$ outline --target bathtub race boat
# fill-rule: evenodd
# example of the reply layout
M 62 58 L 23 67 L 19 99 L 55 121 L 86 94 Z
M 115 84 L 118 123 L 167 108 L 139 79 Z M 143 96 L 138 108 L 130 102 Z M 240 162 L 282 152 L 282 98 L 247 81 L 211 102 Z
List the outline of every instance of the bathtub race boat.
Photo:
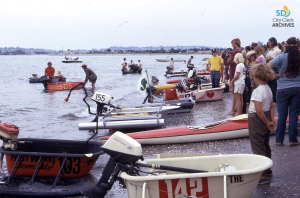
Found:
M 79 58 L 80 57 L 69 57 L 65 56 L 64 60 L 61 62 L 66 63 L 81 63 L 84 61 L 80 61 Z
M 102 147 L 103 151 L 111 157 L 103 171 L 101 178 L 95 186 L 81 192 L 85 196 L 92 198 L 104 198 L 113 185 L 117 180 L 127 188 L 128 197 L 133 198 L 148 198 L 153 197 L 157 198 L 184 197 L 208 197 L 213 198 L 228 197 L 232 198 L 251 197 L 257 185 L 263 171 L 271 167 L 274 162 L 270 159 L 261 155 L 247 154 L 216 155 L 155 159 L 144 160 L 141 145 L 133 139 L 126 135 L 120 132 L 115 132 Z
M 51 83 L 47 82 L 47 87 L 48 87 L 47 91 L 45 88 L 45 91 L 52 92 L 50 91 L 55 91 L 70 90 L 71 88 L 76 89 L 80 89 L 84 87 L 84 86 L 83 82 L 58 82 L 58 78 L 54 78 L 54 83 Z M 47 81 L 50 78 L 47 76 L 42 76 L 41 78 L 41 82 Z
M 59 83 L 48 84 L 48 91 L 56 91 L 69 90 L 73 87 L 77 87 L 74 89 L 80 89 L 84 87 L 83 84 L 83 82 L 57 82 Z
M 212 123 L 201 126 L 187 126 L 161 129 L 157 130 L 137 132 L 133 133 L 127 133 L 127 135 L 131 137 L 143 145 L 169 144 L 188 143 L 197 142 L 212 141 L 228 139 L 249 137 L 248 126 L 248 118 L 247 114 L 243 114 L 232 118 Z M 109 138 L 109 135 L 100 139 L 106 142 Z M 288 130 L 288 119 L 286 127 Z M 277 122 L 277 117 L 275 119 Z M 276 131 L 276 129 L 273 130 Z
M 193 90 L 189 90 L 186 92 L 181 92 L 183 93 L 178 92 L 177 94 L 178 98 L 188 98 L 192 97 L 195 102 L 204 102 L 222 100 L 223 98 L 223 93 L 226 86 L 223 82 L 218 88 L 211 88 L 211 84 L 206 85 L 204 84 L 198 87 L 202 87 L 199 89 Z
M 13 124 L 1 121 L 0 122 L 0 137 L 3 141 L 3 145 L 0 148 L 1 156 L 0 160 L 2 169 L 3 157 L 6 156 L 7 169 L 9 176 L 0 182 L 6 184 L 0 186 L 0 195 L 29 196 L 29 197 L 38 196 L 46 197 L 47 196 L 69 196 L 78 194 L 83 190 L 92 186 L 91 183 L 72 180 L 72 178 L 77 178 L 86 175 L 91 169 L 101 154 L 105 154 L 101 148 L 102 143 L 90 141 L 88 141 L 96 135 L 94 135 L 86 141 L 59 140 L 53 139 L 18 138 L 19 132 L 19 128 Z

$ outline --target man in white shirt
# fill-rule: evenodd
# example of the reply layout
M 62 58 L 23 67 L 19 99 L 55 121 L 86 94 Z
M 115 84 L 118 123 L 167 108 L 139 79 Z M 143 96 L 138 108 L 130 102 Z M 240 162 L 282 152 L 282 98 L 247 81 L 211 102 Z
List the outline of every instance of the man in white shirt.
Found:
M 268 46 L 270 50 L 269 51 L 266 56 L 267 59 L 266 60 L 267 63 L 271 61 L 274 58 L 280 54 L 281 54 L 281 50 L 279 49 L 277 45 L 277 41 L 276 38 L 272 37 L 271 37 L 268 42 Z
M 187 64 L 187 68 L 191 63 L 192 65 L 191 61 L 192 63 L 193 56 L 190 56 L 192 57 L 188 60 Z
M 126 62 L 126 58 L 124 58 L 122 64 L 121 62 L 122 68 L 122 69 L 123 72 L 127 72 L 127 67 L 126 69 L 127 63 Z
M 138 60 L 138 64 L 137 64 L 139 68 L 139 72 L 142 68 L 142 64 L 140 60 Z

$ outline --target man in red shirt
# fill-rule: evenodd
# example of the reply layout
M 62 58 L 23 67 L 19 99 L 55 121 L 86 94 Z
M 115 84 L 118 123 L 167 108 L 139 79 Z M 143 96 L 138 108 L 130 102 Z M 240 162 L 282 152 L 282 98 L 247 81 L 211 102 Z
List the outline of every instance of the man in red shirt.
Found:
M 46 74 L 49 78 L 49 80 L 43 82 L 45 89 L 46 90 L 48 89 L 47 82 L 52 83 L 53 83 L 54 78 L 55 70 L 52 66 L 52 63 L 50 62 L 48 62 L 48 66 L 45 70 L 45 76 Z
M 233 39 L 231 42 L 233 49 L 235 49 L 233 53 L 232 51 L 230 58 L 227 61 L 227 62 L 230 66 L 229 70 L 230 76 L 229 74 L 230 79 L 230 83 L 234 77 L 236 65 L 237 64 L 233 61 L 236 54 L 238 53 L 242 53 L 241 48 L 240 50 L 241 44 L 241 42 L 239 38 L 235 38 L 237 39 Z M 232 107 L 230 113 L 229 111 L 229 115 L 234 115 L 235 113 L 235 106 L 236 102 L 233 94 L 232 95 Z M 231 88 L 231 89 L 233 93 L 234 88 L 234 87 Z

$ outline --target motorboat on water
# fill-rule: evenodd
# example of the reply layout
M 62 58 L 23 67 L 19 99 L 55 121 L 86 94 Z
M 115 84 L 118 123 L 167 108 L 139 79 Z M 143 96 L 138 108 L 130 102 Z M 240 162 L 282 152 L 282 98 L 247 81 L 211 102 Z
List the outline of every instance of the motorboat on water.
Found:
M 115 132 L 101 148 L 111 157 L 104 169 L 101 177 L 96 185 L 92 188 L 82 191 L 82 194 L 90 198 L 105 197 L 109 189 L 113 186 L 114 182 L 118 180 L 120 184 L 127 188 L 128 196 L 132 198 L 145 198 L 156 197 L 161 198 L 178 197 L 208 197 L 213 198 L 228 197 L 232 198 L 251 197 L 257 185 L 263 171 L 271 167 L 273 163 L 271 159 L 260 155 L 248 154 L 209 155 L 205 156 L 178 157 L 158 159 L 150 159 L 144 160 L 141 145 L 135 140 L 120 132 Z
M 2 169 L 3 157 L 6 156 L 7 171 L 9 176 L 2 180 L 5 184 L 0 187 L 0 195 L 30 196 L 28 197 L 41 196 L 43 197 L 48 196 L 69 196 L 78 194 L 83 190 L 92 186 L 92 184 L 87 182 L 82 182 L 70 179 L 81 177 L 87 174 L 91 169 L 99 157 L 104 153 L 101 147 L 103 144 L 99 142 L 89 141 L 92 137 L 86 141 L 75 141 L 69 140 L 47 139 L 25 138 L 18 138 L 19 132 L 19 128 L 15 125 L 4 121 L 0 121 L 0 138 L 3 140 L 3 144 L 0 148 L 1 157 L 0 158 L 0 166 Z
M 54 77 L 53 82 L 55 82 L 50 84 L 49 81 L 48 83 L 49 77 L 47 76 L 42 76 L 40 79 L 41 82 L 43 83 L 47 83 L 47 89 L 44 90 L 49 92 L 53 91 L 56 91 L 69 90 L 73 88 L 74 89 L 80 89 L 84 87 L 84 86 L 83 82 L 62 82 L 67 80 L 65 79 L 67 78 L 63 78 L 62 81 L 59 82 L 59 78 L 58 77 Z M 46 86 L 45 84 L 44 86 Z
M 65 56 L 64 60 L 61 62 L 66 63 L 81 63 L 84 61 L 80 61 L 79 58 L 80 57 L 69 57 Z
M 142 70 L 143 69 L 141 69 L 137 71 L 128 70 L 130 71 L 124 71 L 122 68 L 121 70 L 123 75 L 128 74 L 141 74 Z
M 127 133 L 127 135 L 139 142 L 141 144 L 145 145 L 168 144 L 188 143 L 197 142 L 211 141 L 249 137 L 248 124 L 248 114 L 242 114 L 242 115 L 227 119 L 200 126 L 186 126 L 171 128 L 167 128 L 155 130 L 146 131 L 131 133 Z M 111 136 L 107 136 L 102 138 L 103 141 L 107 141 Z M 288 128 L 288 119 L 286 127 Z M 274 119 L 277 120 L 277 118 Z M 276 129 L 273 130 L 276 131 Z
M 171 58 L 165 58 L 161 59 L 155 59 L 159 62 L 170 62 L 171 60 Z M 181 62 L 185 60 L 179 59 L 173 59 L 174 62 Z
M 32 76 L 34 76 L 29 78 L 29 83 L 42 83 L 40 76 L 39 78 L 38 75 L 36 73 L 32 73 Z
M 85 86 L 83 86 L 83 82 L 60 82 L 56 83 L 48 84 L 48 90 L 46 91 L 56 91 L 69 90 L 74 87 L 77 86 L 77 87 L 73 89 L 81 89 Z

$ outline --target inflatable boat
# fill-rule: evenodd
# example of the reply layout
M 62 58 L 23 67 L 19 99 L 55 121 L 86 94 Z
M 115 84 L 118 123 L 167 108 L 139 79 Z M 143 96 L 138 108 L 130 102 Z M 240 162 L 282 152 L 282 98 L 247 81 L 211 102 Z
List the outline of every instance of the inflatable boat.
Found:
M 131 133 L 126 134 L 131 137 L 137 141 L 141 144 L 148 144 L 152 145 L 159 144 L 166 144 L 189 143 L 193 142 L 214 141 L 227 139 L 249 137 L 248 126 L 248 116 L 245 114 L 238 116 L 228 119 L 216 122 L 201 126 L 187 126 L 171 128 L 167 128 L 163 129 L 147 131 Z M 109 139 L 109 135 L 101 139 L 105 141 Z M 287 121 L 287 129 L 288 127 L 288 119 Z M 277 120 L 277 118 L 274 119 Z

